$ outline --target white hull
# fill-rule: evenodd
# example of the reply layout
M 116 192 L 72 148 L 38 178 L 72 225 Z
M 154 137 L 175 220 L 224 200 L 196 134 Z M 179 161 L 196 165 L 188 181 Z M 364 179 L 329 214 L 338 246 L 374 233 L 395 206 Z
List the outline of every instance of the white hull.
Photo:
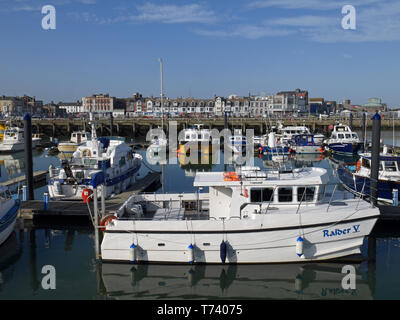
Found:
M 25 147 L 25 145 L 23 141 L 22 142 L 10 143 L 5 142 L 1 143 L 0 144 L 0 152 L 14 152 L 23 151 Z M 40 141 L 40 139 L 33 139 L 32 142 L 32 147 L 33 149 L 36 148 L 38 141 Z
M 320 147 L 321 146 L 296 146 L 292 148 L 296 151 L 297 154 L 321 154 Z
M 4 231 L 0 232 L 0 245 L 7 240 L 10 235 L 14 230 L 16 219 L 16 217 L 14 220 Z
M 367 217 L 359 212 L 353 215 L 349 221 L 338 222 L 339 215 L 330 216 L 325 212 L 301 216 L 302 227 L 298 225 L 299 214 L 267 214 L 263 217 L 255 219 L 231 219 L 224 222 L 212 220 L 164 221 L 130 221 L 116 220 L 113 226 L 107 228 L 101 247 L 101 253 L 103 261 L 131 261 L 131 244 L 139 245 L 135 252 L 137 262 L 180 263 L 189 263 L 189 254 L 187 248 L 189 244 L 194 244 L 194 263 L 222 263 L 220 255 L 220 245 L 223 240 L 227 241 L 226 263 L 244 264 L 255 263 L 279 263 L 312 261 L 333 259 L 359 253 L 364 237 L 370 233 L 377 219 L 376 210 L 373 216 Z M 296 240 L 301 235 L 304 239 L 304 247 L 303 256 L 299 257 L 296 253 Z M 337 230 L 341 230 L 340 235 L 326 236 Z M 341 218 L 346 219 L 344 214 Z

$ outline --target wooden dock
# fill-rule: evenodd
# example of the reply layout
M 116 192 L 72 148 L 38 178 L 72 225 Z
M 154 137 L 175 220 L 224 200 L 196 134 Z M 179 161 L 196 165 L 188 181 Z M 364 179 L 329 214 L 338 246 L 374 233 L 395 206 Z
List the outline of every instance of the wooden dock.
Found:
M 30 201 L 22 202 L 19 215 L 25 219 L 32 219 L 38 217 L 42 218 L 49 217 L 63 217 L 78 218 L 87 217 L 89 220 L 89 214 L 87 204 L 77 200 L 58 200 L 50 201 L 47 212 L 44 209 L 44 204 L 43 200 L 32 200 Z M 132 195 L 141 193 L 160 182 L 160 178 L 161 174 L 157 172 L 151 172 L 137 182 L 124 192 L 106 200 L 105 203 L 106 214 L 113 213 L 117 209 Z M 93 203 L 90 203 L 90 209 L 93 213 Z M 99 202 L 99 208 L 101 207 L 100 200 Z
M 47 175 L 48 171 L 37 171 L 33 173 L 33 179 L 34 184 L 38 184 L 41 183 L 46 182 Z M 26 180 L 25 175 L 24 175 L 17 177 L 4 182 L 1 182 L 0 185 L 8 187 L 10 187 L 16 184 L 23 184 L 25 181 Z

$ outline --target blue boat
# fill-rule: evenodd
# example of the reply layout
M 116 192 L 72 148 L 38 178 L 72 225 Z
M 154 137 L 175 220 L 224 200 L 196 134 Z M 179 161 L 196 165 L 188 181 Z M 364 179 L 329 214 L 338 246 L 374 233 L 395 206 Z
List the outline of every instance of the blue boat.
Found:
M 293 135 L 289 143 L 291 149 L 297 154 L 320 154 L 321 152 L 321 147 L 317 144 L 315 143 L 313 134 L 299 134 L 297 135 Z
M 359 138 L 356 132 L 352 132 L 349 126 L 341 124 L 337 124 L 339 125 L 335 125 L 330 138 L 324 141 L 324 146 L 325 144 L 326 149 L 334 153 L 343 154 L 357 154 L 361 148 L 363 144 Z
M 360 196 L 370 197 L 371 156 L 370 152 L 359 155 L 362 157 L 356 163 L 348 164 L 340 164 L 337 170 L 338 177 L 347 190 Z M 400 156 L 396 155 L 392 155 L 385 153 L 381 153 L 380 158 L 378 186 L 378 200 L 397 204 L 399 199 L 400 181 Z

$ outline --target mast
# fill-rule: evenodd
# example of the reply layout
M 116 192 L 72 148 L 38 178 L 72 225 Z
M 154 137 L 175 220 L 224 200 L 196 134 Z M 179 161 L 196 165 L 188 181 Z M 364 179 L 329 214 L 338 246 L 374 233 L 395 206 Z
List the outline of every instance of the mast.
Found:
M 163 123 L 164 115 L 163 98 L 163 63 L 161 58 L 159 58 L 160 66 L 160 72 L 161 90 L 161 94 L 160 98 L 161 106 L 161 111 L 162 117 L 161 122 L 162 126 L 162 130 L 164 130 Z
M 160 72 L 161 90 L 160 100 L 161 104 L 161 118 L 162 132 L 164 132 L 164 128 L 163 124 L 164 116 L 163 97 L 163 63 L 161 58 L 159 58 L 160 66 Z M 161 164 L 161 179 L 162 189 L 162 193 L 165 193 L 165 189 L 164 172 L 164 166 L 165 165 Z

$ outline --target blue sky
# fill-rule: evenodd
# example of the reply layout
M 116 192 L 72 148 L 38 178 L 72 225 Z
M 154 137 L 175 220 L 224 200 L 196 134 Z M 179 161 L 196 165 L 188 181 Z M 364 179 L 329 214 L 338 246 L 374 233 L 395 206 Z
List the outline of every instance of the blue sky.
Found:
M 362 104 L 370 97 L 380 97 L 391 106 L 400 106 L 400 2 L 396 0 L 254 0 L 242 1 L 202 0 L 153 1 L 137 0 L 0 0 L 0 95 L 33 95 L 45 101 L 72 101 L 96 93 L 107 93 L 119 97 L 129 97 L 135 92 L 156 96 L 160 95 L 159 64 L 157 58 L 163 58 L 165 93 L 172 98 L 180 96 L 209 97 L 216 95 L 273 93 L 300 88 L 308 90 L 311 97 L 320 97 L 337 100 L 350 99 L 356 104 Z M 341 26 L 342 6 L 350 3 L 356 8 L 357 30 L 344 30 Z M 56 30 L 43 30 L 41 7 L 50 4 L 56 8 Z

